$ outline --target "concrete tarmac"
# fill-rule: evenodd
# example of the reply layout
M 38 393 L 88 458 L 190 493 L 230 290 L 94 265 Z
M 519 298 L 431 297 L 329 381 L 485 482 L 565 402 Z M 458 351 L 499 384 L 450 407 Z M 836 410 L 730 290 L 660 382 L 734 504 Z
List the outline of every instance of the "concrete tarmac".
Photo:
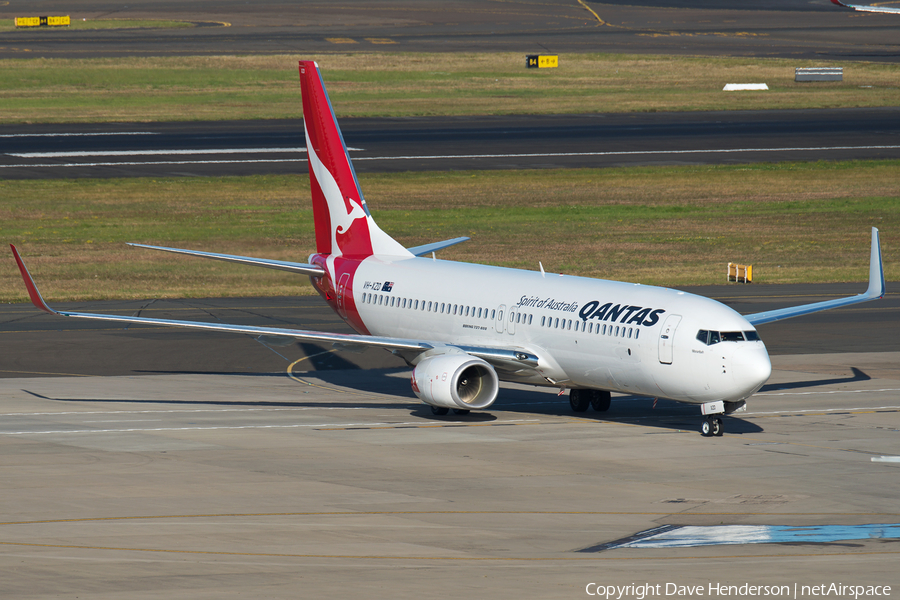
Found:
M 556 392 L 505 386 L 495 407 L 472 415 L 436 418 L 412 397 L 405 370 L 328 371 L 290 377 L 185 374 L 148 376 L 0 379 L 0 471 L 3 483 L 3 518 L 0 524 L 0 597 L 5 598 L 387 598 L 589 598 L 587 585 L 661 585 L 702 586 L 704 597 L 755 597 L 741 594 L 710 594 L 710 585 L 889 585 L 898 588 L 900 463 L 883 461 L 898 454 L 900 427 L 900 352 L 777 356 L 771 385 L 752 398 L 748 412 L 727 419 L 724 438 L 702 438 L 697 408 L 616 395 L 610 412 L 574 416 Z M 650 531 L 709 533 L 706 545 L 654 547 Z M 861 381 L 850 365 L 864 371 L 881 369 L 884 375 Z

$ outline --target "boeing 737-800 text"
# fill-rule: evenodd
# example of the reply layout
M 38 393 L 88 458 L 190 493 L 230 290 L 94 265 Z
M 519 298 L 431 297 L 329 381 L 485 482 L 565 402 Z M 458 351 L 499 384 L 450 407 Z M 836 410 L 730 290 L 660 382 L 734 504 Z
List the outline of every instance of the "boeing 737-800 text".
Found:
M 414 367 L 410 381 L 415 394 L 438 415 L 488 409 L 498 396 L 500 380 L 568 389 L 572 410 L 608 410 L 612 391 L 670 399 L 702 406 L 704 435 L 722 435 L 722 415 L 743 409 L 746 399 L 761 388 L 771 374 L 770 359 L 754 325 L 879 298 L 885 290 L 877 229 L 873 228 L 868 291 L 858 296 L 745 316 L 714 300 L 671 289 L 636 284 L 438 260 L 431 254 L 468 238 L 459 238 L 412 248 L 404 248 L 376 225 L 364 200 L 317 65 L 305 60 L 299 66 L 317 250 L 306 264 L 136 244 L 140 247 L 288 271 L 308 276 L 323 299 L 358 333 L 346 334 L 96 314 L 53 310 L 45 303 L 14 246 L 13 252 L 33 303 L 41 310 L 63 316 L 288 338 L 352 348 L 376 346 L 394 352 Z

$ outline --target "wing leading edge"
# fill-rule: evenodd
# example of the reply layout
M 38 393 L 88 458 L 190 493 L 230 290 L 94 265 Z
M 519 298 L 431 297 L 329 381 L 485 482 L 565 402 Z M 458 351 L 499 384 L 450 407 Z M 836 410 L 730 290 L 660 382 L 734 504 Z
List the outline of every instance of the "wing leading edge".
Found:
M 831 309 L 838 308 L 882 298 L 885 292 L 884 274 L 878 229 L 873 227 L 870 255 L 869 283 L 866 292 L 850 297 L 837 299 L 747 315 L 744 317 L 754 326 Z

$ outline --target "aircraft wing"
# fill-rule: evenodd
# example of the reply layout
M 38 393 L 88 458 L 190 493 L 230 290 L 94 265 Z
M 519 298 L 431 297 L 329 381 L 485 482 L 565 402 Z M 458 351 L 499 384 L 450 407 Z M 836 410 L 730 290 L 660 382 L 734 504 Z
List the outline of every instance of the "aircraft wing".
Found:
M 325 274 L 324 270 L 319 266 L 308 264 L 240 256 L 205 252 L 192 250 L 163 247 L 132 243 L 128 243 L 130 246 L 169 252 L 186 255 L 237 263 L 252 266 L 262 267 L 298 273 L 313 276 L 321 276 Z
M 840 6 L 863 12 L 886 13 L 900 14 L 900 8 L 887 7 L 867 5 L 856 5 L 844 3 L 839 0 L 832 0 L 833 3 Z
M 882 298 L 885 292 L 885 287 L 883 266 L 878 229 L 873 227 L 871 244 L 869 282 L 866 292 L 855 296 L 763 312 L 744 316 L 754 326 L 831 309 L 847 306 Z
M 439 250 L 470 240 L 469 236 L 456 238 L 409 248 L 407 250 L 414 255 L 420 257 Z
M 186 328 L 200 330 L 283 338 L 322 343 L 330 343 L 337 347 L 377 347 L 415 355 L 435 348 L 450 347 L 458 348 L 471 355 L 479 357 L 491 364 L 508 367 L 512 364 L 534 368 L 538 363 L 538 357 L 522 348 L 460 346 L 445 343 L 389 337 L 321 332 L 306 330 L 162 319 L 54 310 L 45 302 L 15 246 L 10 244 L 13 254 L 23 278 L 30 298 L 35 307 L 45 312 L 59 316 L 115 322 Z M 206 255 L 193 251 L 182 251 L 179 253 Z M 258 264 L 252 262 L 244 264 Z

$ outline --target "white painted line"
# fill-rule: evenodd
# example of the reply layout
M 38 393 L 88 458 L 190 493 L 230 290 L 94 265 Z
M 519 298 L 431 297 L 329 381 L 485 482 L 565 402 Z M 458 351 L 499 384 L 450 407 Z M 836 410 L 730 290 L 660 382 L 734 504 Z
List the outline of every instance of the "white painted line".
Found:
M 758 84 L 726 84 L 723 89 L 723 91 L 745 91 L 762 90 L 764 91 L 769 89 L 766 83 L 760 83 Z
M 184 161 L 152 161 L 130 162 L 100 162 L 84 163 L 36 164 L 14 165 L 0 165 L 0 168 L 37 168 L 70 167 L 93 167 L 106 166 L 110 167 L 125 166 L 180 165 L 205 164 L 235 164 L 270 163 L 306 162 L 305 158 L 300 159 L 260 159 L 238 160 L 206 160 Z
M 875 393 L 882 392 L 895 392 L 900 391 L 900 388 L 885 388 L 883 389 L 878 389 L 866 390 L 862 389 L 852 390 L 835 390 L 819 391 L 791 392 L 787 391 L 783 392 L 768 392 L 755 394 L 754 397 L 788 396 L 795 395 L 799 396 L 820 395 L 849 394 Z
M 324 423 L 280 425 L 209 426 L 179 427 L 145 428 L 68 430 L 26 431 L 14 431 L 0 432 L 0 435 L 46 435 L 79 434 L 122 433 L 172 431 L 225 430 L 260 429 L 330 428 L 388 427 L 407 426 L 420 426 L 439 427 L 443 425 L 455 425 L 466 424 L 462 422 L 449 422 L 415 421 L 413 422 L 373 422 L 351 423 Z M 538 422 L 538 419 L 517 419 L 519 420 L 496 421 L 489 423 L 492 425 L 514 423 Z
M 22 158 L 54 158 L 77 157 L 106 156 L 131 156 L 180 155 L 213 154 L 245 154 L 306 152 L 307 148 L 247 148 L 213 149 L 149 150 L 101 151 L 71 151 L 49 152 L 17 153 L 7 153 L 7 155 Z
M 882 406 L 878 407 L 852 407 L 846 408 L 816 409 L 791 410 L 756 412 L 744 412 L 741 416 L 760 415 L 793 414 L 806 413 L 817 413 L 840 412 L 888 410 L 899 410 L 900 406 Z
M 403 402 L 399 400 L 397 404 L 384 405 L 368 404 L 370 405 L 326 407 L 322 406 L 277 408 L 273 407 L 261 408 L 189 409 L 143 410 L 125 411 L 72 411 L 52 412 L 4 413 L 0 414 L 4 418 L 11 417 L 54 416 L 73 415 L 77 416 L 86 415 L 113 415 L 136 414 L 184 414 L 207 413 L 256 412 L 274 412 L 320 410 L 332 411 L 347 410 L 359 410 L 369 408 L 393 408 L 400 404 L 409 405 L 421 404 L 417 401 Z M 143 403 L 154 402 L 165 404 L 167 400 L 138 400 Z M 123 404 L 130 401 L 122 400 Z
M 900 149 L 900 145 L 884 145 L 882 146 L 846 146 L 810 147 L 758 148 L 716 149 L 680 150 L 658 151 L 653 150 L 639 151 L 576 152 L 564 153 L 536 153 L 502 154 L 445 155 L 378 157 L 354 157 L 352 161 L 371 160 L 404 160 L 429 159 L 490 158 L 509 158 L 585 156 L 626 156 L 649 155 L 675 155 L 715 153 L 770 152 L 808 151 L 860 150 L 879 149 Z
M 879 456 L 875 457 L 871 457 L 871 461 L 874 462 L 900 463 L 900 456 Z
M 161 135 L 157 132 L 101 132 L 89 133 L 34 133 L 12 134 L 1 134 L 0 138 L 15 138 L 38 137 L 84 137 L 107 136 L 149 135 Z
M 900 145 L 879 145 L 877 146 L 838 146 L 816 147 L 752 148 L 655 151 L 654 150 L 638 151 L 580 152 L 558 153 L 481 154 L 457 155 L 444 155 L 353 157 L 353 162 L 367 161 L 477 159 L 492 158 L 534 158 L 612 156 L 668 156 L 673 155 L 741 153 L 762 152 L 819 152 L 843 150 L 900 150 Z M 12 164 L 0 165 L 0 168 L 36 168 L 122 166 L 182 165 L 199 164 L 239 164 L 262 163 L 306 162 L 305 157 L 296 159 L 258 159 L 236 160 L 178 161 L 108 162 L 45 164 Z

